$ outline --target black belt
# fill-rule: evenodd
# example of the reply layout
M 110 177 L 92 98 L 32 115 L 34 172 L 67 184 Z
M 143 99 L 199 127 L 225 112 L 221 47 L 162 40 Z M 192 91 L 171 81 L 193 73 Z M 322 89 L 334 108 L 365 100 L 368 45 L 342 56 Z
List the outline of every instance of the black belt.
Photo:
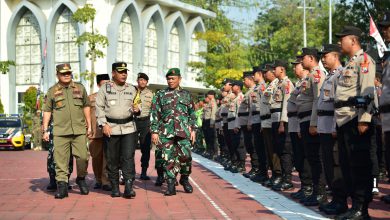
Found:
M 224 117 L 228 116 L 228 113 L 221 113 L 221 116 Z
M 122 119 L 114 119 L 106 117 L 107 122 L 111 123 L 120 124 L 125 124 L 129 122 L 133 121 L 133 116 L 128 117 L 130 118 Z
M 216 123 L 218 123 L 222 121 L 222 119 L 219 119 L 215 120 Z
M 252 111 L 252 115 L 256 115 L 260 114 L 260 111 Z
M 282 110 L 282 108 L 275 108 L 277 109 L 272 109 L 270 110 L 271 114 L 274 113 L 283 111 Z
M 287 115 L 289 117 L 297 117 L 297 112 L 288 112 Z
M 390 111 L 390 105 L 383 105 L 385 106 L 380 106 L 379 109 L 380 113 L 389 113 Z
M 324 110 L 317 110 L 317 115 L 320 116 L 334 116 L 334 111 Z
M 237 118 L 233 117 L 235 118 L 228 118 L 227 121 L 230 122 L 235 120 Z
M 340 108 L 349 106 L 353 106 L 352 105 L 349 101 L 338 101 L 334 103 L 334 107 L 336 108 Z
M 271 115 L 269 114 L 261 116 L 260 115 L 260 119 L 263 120 L 270 119 L 271 117 Z
M 150 117 L 148 116 L 144 116 L 146 117 L 136 117 L 135 120 L 138 121 L 145 121 L 150 120 Z
M 300 112 L 297 113 L 299 119 L 300 118 L 301 119 L 307 116 L 311 116 L 312 112 L 311 109 L 310 111 Z
M 238 113 L 239 118 L 240 117 L 245 116 L 249 116 L 249 112 L 244 112 L 242 113 Z

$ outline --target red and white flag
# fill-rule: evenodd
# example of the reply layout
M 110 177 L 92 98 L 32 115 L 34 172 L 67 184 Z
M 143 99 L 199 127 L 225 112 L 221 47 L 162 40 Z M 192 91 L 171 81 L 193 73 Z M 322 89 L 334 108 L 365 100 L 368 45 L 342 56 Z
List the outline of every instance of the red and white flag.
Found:
M 382 37 L 381 36 L 370 14 L 370 36 L 374 38 L 376 40 L 377 44 L 378 53 L 381 58 L 383 57 L 384 53 L 387 49 Z

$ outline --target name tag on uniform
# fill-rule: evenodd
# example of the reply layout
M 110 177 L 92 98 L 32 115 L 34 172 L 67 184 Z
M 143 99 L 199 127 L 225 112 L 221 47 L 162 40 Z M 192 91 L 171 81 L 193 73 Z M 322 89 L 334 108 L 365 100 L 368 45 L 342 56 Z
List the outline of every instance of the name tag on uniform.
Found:
M 132 93 L 130 92 L 124 92 L 125 95 L 132 95 Z

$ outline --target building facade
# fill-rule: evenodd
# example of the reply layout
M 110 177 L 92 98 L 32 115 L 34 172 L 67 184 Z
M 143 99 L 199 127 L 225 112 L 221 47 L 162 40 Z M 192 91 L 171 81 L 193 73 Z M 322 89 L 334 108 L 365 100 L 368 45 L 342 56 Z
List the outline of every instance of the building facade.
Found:
M 85 31 L 91 31 L 90 24 L 86 25 L 74 22 L 71 18 L 75 11 L 86 4 L 92 4 L 96 11 L 96 17 L 94 23 L 94 29 L 109 39 L 109 47 L 102 49 L 106 57 L 96 60 L 95 69 L 96 74 L 111 73 L 111 64 L 116 61 L 123 61 L 127 63 L 129 68 L 128 82 L 135 84 L 137 72 L 144 72 L 150 76 L 149 84 L 156 89 L 166 84 L 164 72 L 171 67 L 179 67 L 182 71 L 182 85 L 194 91 L 201 91 L 205 89 L 202 83 L 195 81 L 197 74 L 196 70 L 189 68 L 187 63 L 191 61 L 203 61 L 198 52 L 206 51 L 206 43 L 196 38 L 196 33 L 205 31 L 204 19 L 216 17 L 214 13 L 176 0 L 0 0 L 0 60 L 12 60 L 16 62 L 16 66 L 11 68 L 8 74 L 0 76 L 0 94 L 6 113 L 16 113 L 19 107 L 23 105 L 22 100 L 23 94 L 29 86 L 37 87 L 41 84 L 44 92 L 56 82 L 55 67 L 58 63 L 69 62 L 74 72 L 74 80 L 82 82 L 85 86 L 89 86 L 87 81 L 79 74 L 90 69 L 90 61 L 85 55 L 87 49 L 86 45 L 79 47 L 75 44 L 76 38 Z

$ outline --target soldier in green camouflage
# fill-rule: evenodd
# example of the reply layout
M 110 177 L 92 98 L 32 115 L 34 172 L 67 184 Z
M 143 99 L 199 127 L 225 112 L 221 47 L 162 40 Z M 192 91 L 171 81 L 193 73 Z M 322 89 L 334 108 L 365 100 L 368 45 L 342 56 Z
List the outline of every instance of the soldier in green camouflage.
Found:
M 191 172 L 191 144 L 195 142 L 196 120 L 194 105 L 190 93 L 180 87 L 181 76 L 179 68 L 172 68 L 167 72 L 166 76 L 168 88 L 158 91 L 153 99 L 151 114 L 151 125 L 152 141 L 161 152 L 161 159 L 155 163 L 161 163 L 164 170 L 165 178 L 167 178 L 168 188 L 164 194 L 167 196 L 176 195 L 175 183 L 177 174 L 180 173 L 181 177 L 179 183 L 183 185 L 185 193 L 192 193 L 193 189 L 189 182 L 189 176 Z

